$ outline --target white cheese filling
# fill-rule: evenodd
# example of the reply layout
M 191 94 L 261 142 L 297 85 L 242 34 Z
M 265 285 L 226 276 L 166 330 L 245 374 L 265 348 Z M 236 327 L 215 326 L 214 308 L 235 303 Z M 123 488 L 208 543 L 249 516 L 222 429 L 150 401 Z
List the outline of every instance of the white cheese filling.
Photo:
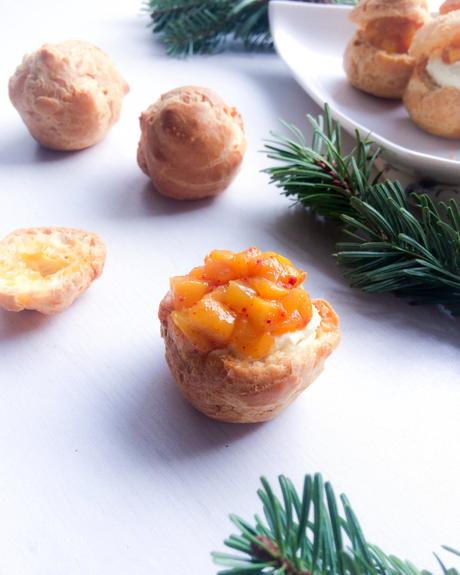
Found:
M 460 90 L 460 61 L 451 64 L 445 63 L 440 57 L 431 57 L 426 66 L 426 70 L 433 80 L 441 87 L 452 87 Z
M 275 342 L 270 352 L 271 353 L 278 351 L 283 351 L 293 346 L 302 346 L 309 343 L 315 337 L 316 331 L 321 322 L 321 317 L 314 304 L 312 307 L 312 318 L 304 329 L 284 334 L 275 338 Z

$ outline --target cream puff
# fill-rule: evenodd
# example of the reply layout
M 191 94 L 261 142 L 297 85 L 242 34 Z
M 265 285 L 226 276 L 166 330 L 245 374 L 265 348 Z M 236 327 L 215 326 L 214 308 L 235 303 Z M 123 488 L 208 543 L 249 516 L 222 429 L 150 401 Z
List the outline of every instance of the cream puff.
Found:
M 347 77 L 353 86 L 365 92 L 379 97 L 397 99 L 402 97 L 414 67 L 414 58 L 407 53 L 416 32 L 430 18 L 426 0 L 361 0 L 351 13 L 350 18 L 358 26 L 358 30 L 348 45 L 344 55 L 344 66 Z
M 138 147 L 138 164 L 145 174 L 150 177 L 156 190 L 166 196 L 183 200 L 204 198 L 217 195 L 227 188 L 238 172 L 246 149 L 246 142 L 242 117 L 235 108 L 228 106 L 217 94 L 205 88 L 186 86 L 168 92 L 146 110 L 140 117 L 141 136 Z
M 211 418 L 227 422 L 250 423 L 270 420 L 295 400 L 297 396 L 313 382 L 323 369 L 325 361 L 340 342 L 339 318 L 328 301 L 320 299 L 312 301 L 302 285 L 306 273 L 295 268 L 289 260 L 273 252 L 262 252 L 255 247 L 239 253 L 218 249 L 205 258 L 204 265 L 193 269 L 188 275 L 172 277 L 170 290 L 160 304 L 159 315 L 166 351 L 166 358 L 175 380 L 183 395 L 195 408 Z
M 119 119 L 123 97 L 127 94 L 129 87 L 106 54 L 95 46 L 87 42 L 71 40 L 56 44 L 46 44 L 30 55 L 26 55 L 9 82 L 9 93 L 11 101 L 16 108 L 32 136 L 43 146 L 51 149 L 68 151 L 86 148 L 102 140 L 108 131 Z
M 39 228 L 20 229 L 11 233 L 0 242 L 0 307 L 10 311 L 35 310 L 47 315 L 61 312 L 72 304 L 90 285 L 102 273 L 106 255 L 106 248 L 100 237 L 96 234 L 73 228 L 45 227 Z
M 451 11 L 432 20 L 418 32 L 409 52 L 416 62 L 415 69 L 406 90 L 403 101 L 411 118 L 419 127 L 432 134 L 453 139 L 460 138 L 460 11 Z

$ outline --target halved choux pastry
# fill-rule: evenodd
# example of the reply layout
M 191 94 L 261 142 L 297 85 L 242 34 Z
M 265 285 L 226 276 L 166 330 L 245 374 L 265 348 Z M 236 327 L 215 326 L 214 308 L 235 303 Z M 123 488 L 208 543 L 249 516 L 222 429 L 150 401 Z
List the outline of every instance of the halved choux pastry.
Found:
M 397 99 L 402 97 L 414 67 L 414 59 L 407 53 L 416 32 L 429 18 L 426 0 L 361 0 L 350 14 L 350 19 L 358 25 L 358 30 L 348 45 L 344 55 L 344 67 L 348 78 L 352 85 L 365 92 L 379 97 Z
M 9 93 L 11 101 L 17 110 L 32 136 L 43 146 L 51 149 L 67 151 L 84 149 L 102 140 L 108 131 L 119 119 L 123 98 L 129 90 L 128 85 L 117 70 L 108 56 L 101 50 L 88 42 L 72 40 L 56 44 L 46 44 L 33 53 L 25 56 L 9 82 Z
M 35 310 L 48 315 L 55 314 L 64 310 L 72 304 L 90 285 L 102 273 L 106 255 L 106 248 L 101 238 L 96 234 L 73 228 L 55 227 L 19 229 L 11 233 L 0 242 L 0 307 L 10 311 Z
M 198 199 L 217 195 L 227 188 L 238 172 L 246 149 L 246 141 L 242 117 L 234 107 L 229 106 L 215 93 L 208 89 L 194 86 L 186 86 L 169 91 L 142 113 L 140 118 L 141 134 L 137 154 L 138 164 L 145 174 L 150 177 L 156 190 L 163 195 L 181 200 Z
M 410 51 L 411 56 L 415 59 L 416 65 L 403 99 L 404 104 L 411 118 L 419 127 L 432 134 L 452 139 L 460 138 L 460 11 L 452 11 L 432 20 L 418 32 Z
M 302 284 L 306 274 L 295 268 L 289 260 L 272 252 L 263 253 L 255 247 L 240 253 L 218 250 L 206 257 L 204 265 L 193 269 L 188 275 L 171 278 L 171 288 L 160 304 L 159 313 L 161 332 L 165 342 L 167 362 L 183 396 L 198 410 L 213 419 L 235 423 L 252 423 L 270 420 L 295 400 L 297 396 L 313 382 L 323 369 L 325 361 L 340 342 L 339 318 L 329 303 L 321 299 L 311 301 Z

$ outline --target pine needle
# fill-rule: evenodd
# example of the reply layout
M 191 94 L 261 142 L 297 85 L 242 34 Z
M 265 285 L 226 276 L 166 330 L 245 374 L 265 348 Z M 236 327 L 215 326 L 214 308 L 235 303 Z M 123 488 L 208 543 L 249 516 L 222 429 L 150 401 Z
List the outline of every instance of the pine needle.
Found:
M 269 29 L 268 12 L 268 0 L 147 0 L 145 7 L 146 11 L 150 14 L 152 30 L 164 44 L 168 54 L 175 56 L 185 56 L 193 54 L 209 54 L 221 51 L 230 43 L 236 43 L 242 45 L 248 50 L 266 50 L 272 48 L 272 40 Z M 341 0 L 341 3 L 353 4 L 355 0 Z M 338 0 L 329 0 L 332 4 Z M 309 0 L 315 2 L 319 0 Z
M 265 145 L 265 152 L 268 158 L 277 161 L 276 165 L 265 170 L 269 174 L 271 182 L 282 189 L 283 194 L 294 199 L 315 214 L 338 222 L 350 240 L 338 243 L 336 256 L 338 263 L 345 268 L 344 275 L 352 286 L 367 292 L 392 292 L 408 298 L 413 304 L 441 304 L 454 315 L 460 315 L 460 207 L 454 199 L 436 204 L 427 194 L 408 194 L 398 181 L 381 181 L 381 173 L 376 173 L 375 164 L 381 150 L 368 138 L 363 139 L 357 132 L 354 147 L 348 155 L 342 150 L 340 125 L 333 121 L 326 104 L 324 114 L 316 118 L 308 117 L 313 130 L 312 143 L 308 146 L 298 127 L 287 125 L 289 136 L 272 135 Z
M 289 478 L 279 476 L 282 499 L 276 496 L 268 481 L 262 477 L 262 487 L 258 492 L 264 511 L 265 522 L 256 515 L 254 526 L 232 514 L 231 520 L 239 531 L 224 542 L 226 546 L 240 553 L 236 554 L 212 552 L 213 561 L 226 568 L 217 575 L 433 575 L 428 571 L 419 569 L 409 562 L 387 554 L 378 547 L 368 542 L 347 498 L 343 494 L 338 500 L 330 483 L 324 483 L 320 474 L 305 477 L 302 499 Z M 460 575 L 458 569 L 445 567 L 444 563 L 438 558 L 441 568 L 441 575 Z M 445 545 L 444 550 L 458 556 L 459 552 Z

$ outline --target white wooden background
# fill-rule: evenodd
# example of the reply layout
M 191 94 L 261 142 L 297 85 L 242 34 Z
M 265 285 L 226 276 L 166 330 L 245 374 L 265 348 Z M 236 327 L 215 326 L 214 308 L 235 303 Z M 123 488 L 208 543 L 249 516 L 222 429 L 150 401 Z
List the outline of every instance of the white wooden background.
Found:
M 275 55 L 251 56 L 240 54 L 183 60 L 169 59 L 152 38 L 137 1 L 3 1 L 0 28 L 2 51 L 0 66 L 0 235 L 22 226 L 45 225 L 79 226 L 102 234 L 109 249 L 106 271 L 89 292 L 65 313 L 51 319 L 32 313 L 0 314 L 0 575 L 90 575 L 215 574 L 209 555 L 232 530 L 226 515 L 232 511 L 247 517 L 260 510 L 255 494 L 261 473 L 273 480 L 283 472 L 300 484 L 303 474 L 320 471 L 350 498 L 370 538 L 388 550 L 409 558 L 422 567 L 437 568 L 431 552 L 444 543 L 460 547 L 460 469 L 458 444 L 460 432 L 460 324 L 435 309 L 412 308 L 391 296 L 367 296 L 348 288 L 332 258 L 335 229 L 316 222 L 290 206 L 260 171 L 268 162 L 258 151 L 269 130 L 279 128 L 278 117 L 303 125 L 305 114 L 318 112 Z M 316 383 L 286 412 L 270 424 L 243 427 L 212 423 L 188 407 L 177 393 L 165 364 L 156 311 L 171 275 L 184 273 L 213 248 L 242 249 L 253 244 L 284 253 L 309 272 L 307 287 L 313 296 L 329 298 L 342 317 L 343 342 Z M 157 196 L 135 163 L 139 113 L 163 92 L 186 83 L 212 87 L 244 115 L 249 143 L 243 170 L 231 189 L 215 201 L 181 204 Z M 45 42 L 83 38 L 107 50 L 131 85 L 120 122 L 101 145 L 85 151 L 62 155 L 40 149 L 29 136 L 7 97 L 7 81 L 24 54 Z

